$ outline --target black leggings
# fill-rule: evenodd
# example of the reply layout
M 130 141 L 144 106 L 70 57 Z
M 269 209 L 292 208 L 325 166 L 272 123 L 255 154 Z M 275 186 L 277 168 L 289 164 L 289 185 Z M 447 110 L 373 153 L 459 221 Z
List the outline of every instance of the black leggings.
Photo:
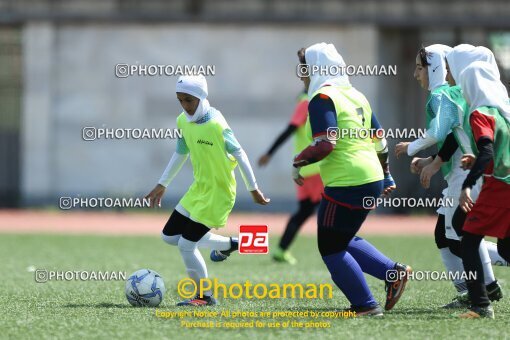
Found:
M 500 256 L 502 256 L 509 264 L 510 262 L 510 237 L 509 237 L 502 239 L 498 239 L 497 245 L 497 249 Z
M 285 230 L 280 241 L 279 246 L 282 250 L 287 250 L 295 238 L 295 237 L 303 224 L 314 212 L 316 208 L 319 204 L 319 202 L 313 202 L 309 199 L 299 201 L 299 207 L 298 211 L 293 214 L 289 220 Z
M 448 247 L 453 254 L 461 258 L 460 241 L 446 238 L 445 231 L 445 215 L 439 214 L 434 232 L 435 242 L 439 250 Z M 457 232 L 456 230 L 457 234 L 460 234 Z
M 474 234 L 464 231 L 461 243 L 461 250 L 464 268 L 468 277 L 467 284 L 470 298 L 474 306 L 484 307 L 489 305 L 490 301 L 487 295 L 487 291 L 484 282 L 484 274 L 481 259 L 479 253 L 479 245 L 484 236 Z M 498 239 L 498 252 L 506 261 L 510 262 L 510 237 L 503 239 Z M 473 273 L 477 277 L 474 280 L 470 279 L 470 273 Z
M 463 227 L 467 214 L 459 207 L 457 207 L 452 219 L 452 223 L 453 227 L 457 234 L 457 235 L 462 236 L 463 234 Z
M 163 234 L 167 236 L 182 235 L 183 238 L 189 241 L 198 242 L 206 233 L 210 231 L 210 228 L 200 223 L 196 222 L 174 210 L 172 213 L 163 230 Z

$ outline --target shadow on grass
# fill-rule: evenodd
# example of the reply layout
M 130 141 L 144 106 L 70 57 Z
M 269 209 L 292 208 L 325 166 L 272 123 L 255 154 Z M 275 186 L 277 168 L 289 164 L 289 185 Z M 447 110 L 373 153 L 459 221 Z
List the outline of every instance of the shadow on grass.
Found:
M 136 308 L 132 306 L 127 304 L 123 304 L 103 303 L 99 303 L 97 304 L 69 304 L 63 305 L 63 307 L 68 308 Z

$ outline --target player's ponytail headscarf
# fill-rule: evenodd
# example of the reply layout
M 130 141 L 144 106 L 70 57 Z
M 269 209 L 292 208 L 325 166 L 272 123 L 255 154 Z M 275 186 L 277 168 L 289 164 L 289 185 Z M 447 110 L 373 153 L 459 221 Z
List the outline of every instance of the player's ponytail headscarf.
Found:
M 351 86 L 348 76 L 345 73 L 345 69 L 346 65 L 341 55 L 337 51 L 333 44 L 317 43 L 305 49 L 305 59 L 311 73 L 310 76 L 310 84 L 308 90 L 308 95 L 310 96 L 322 87 L 326 85 L 339 86 Z M 321 70 L 317 72 L 313 72 L 315 68 L 321 68 Z M 340 69 L 340 72 L 335 72 Z
M 470 64 L 460 75 L 460 85 L 467 102 L 470 106 L 471 111 L 483 106 L 495 107 L 510 125 L 510 108 L 507 90 L 501 82 L 499 78 L 499 72 L 496 71 L 491 63 L 482 61 L 477 61 Z
M 208 93 L 208 88 L 206 80 L 202 74 L 197 76 L 193 75 L 187 76 L 179 76 L 176 86 L 176 92 L 186 93 L 195 97 L 199 99 L 199 104 L 194 114 L 190 115 L 186 112 L 184 112 L 189 122 L 195 122 L 201 118 L 206 114 L 210 107 L 210 105 L 207 99 Z
M 446 66 L 445 58 L 448 53 L 451 52 L 452 48 L 446 45 L 439 44 L 436 44 L 425 47 L 426 57 L 428 64 L 429 91 L 432 91 L 437 88 L 447 83 L 445 78 L 447 73 Z
M 460 86 L 460 81 L 459 77 L 462 71 L 472 63 L 476 61 L 482 61 L 487 62 L 492 65 L 493 68 L 499 79 L 500 76 L 494 55 L 490 49 L 482 46 L 475 46 L 467 44 L 460 44 L 462 45 L 455 46 L 451 52 L 446 57 L 451 74 L 456 83 Z

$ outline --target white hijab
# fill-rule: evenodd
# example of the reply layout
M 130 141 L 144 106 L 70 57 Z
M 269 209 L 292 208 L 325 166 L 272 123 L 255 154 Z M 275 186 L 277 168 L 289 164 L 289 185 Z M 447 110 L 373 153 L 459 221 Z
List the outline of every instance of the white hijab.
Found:
M 490 63 L 495 70 L 497 74 L 499 80 L 499 70 L 496 63 L 494 55 L 491 50 L 485 47 L 481 46 L 476 47 L 472 45 L 466 44 L 460 44 L 462 45 L 455 46 L 451 52 L 446 56 L 449 68 L 455 82 L 460 85 L 459 77 L 462 71 L 473 62 L 478 61 L 484 61 Z
M 428 70 L 429 85 L 428 89 L 431 91 L 447 83 L 445 78 L 447 73 L 446 66 L 445 58 L 448 53 L 451 52 L 452 48 L 446 45 L 439 44 L 435 44 L 429 46 L 425 48 L 427 54 Z
M 312 71 L 314 65 L 326 67 L 331 66 L 339 66 L 345 68 L 346 65 L 341 55 L 337 51 L 333 44 L 327 44 L 323 42 L 312 45 L 305 50 L 305 56 L 306 62 Z M 326 85 L 339 86 L 351 86 L 347 75 L 343 71 L 339 74 L 331 75 L 326 72 L 313 72 L 310 76 L 310 84 L 308 90 L 308 95 L 310 96 L 322 87 Z
M 482 61 L 475 61 L 468 66 L 460 75 L 460 85 L 467 102 L 470 106 L 471 112 L 480 107 L 485 106 L 489 106 L 497 108 L 501 115 L 510 123 L 510 109 L 508 93 L 505 87 L 501 82 L 499 78 L 499 72 L 496 71 L 491 63 Z
M 208 93 L 208 88 L 206 80 L 203 75 L 193 76 L 179 76 L 176 86 L 176 92 L 186 93 L 195 97 L 199 99 L 199 104 L 194 114 L 190 116 L 185 110 L 184 112 L 187 118 L 188 122 L 195 122 L 201 118 L 206 114 L 210 107 L 210 105 L 207 99 Z

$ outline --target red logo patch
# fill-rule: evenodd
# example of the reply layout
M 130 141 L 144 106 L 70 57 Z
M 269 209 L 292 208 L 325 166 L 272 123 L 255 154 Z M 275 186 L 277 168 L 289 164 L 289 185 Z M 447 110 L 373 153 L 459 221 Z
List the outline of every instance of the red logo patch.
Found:
M 241 225 L 239 231 L 239 254 L 268 254 L 268 225 Z

